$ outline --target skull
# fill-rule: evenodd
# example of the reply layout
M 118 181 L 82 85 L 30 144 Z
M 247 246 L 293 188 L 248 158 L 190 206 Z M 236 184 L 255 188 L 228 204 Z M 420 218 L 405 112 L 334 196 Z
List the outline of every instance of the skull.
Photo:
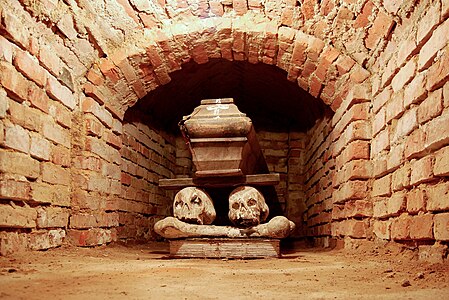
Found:
M 248 186 L 241 186 L 232 191 L 229 197 L 229 212 L 228 214 L 229 218 L 233 224 L 239 227 L 248 227 L 255 226 L 266 220 L 269 213 L 269 209 L 262 194 L 255 188 Z
M 211 224 L 215 220 L 216 214 L 213 204 L 212 200 L 208 194 L 204 191 L 198 188 L 194 187 L 187 187 L 178 192 L 175 196 L 173 206 L 174 217 L 178 218 L 178 219 L 187 223 L 192 223 L 201 225 L 206 224 Z

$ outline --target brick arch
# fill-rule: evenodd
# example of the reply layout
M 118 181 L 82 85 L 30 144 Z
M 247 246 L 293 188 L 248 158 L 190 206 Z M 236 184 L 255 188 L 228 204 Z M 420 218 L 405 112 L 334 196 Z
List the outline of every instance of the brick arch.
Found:
M 313 96 L 320 99 L 334 111 L 338 109 L 347 92 L 349 85 L 364 82 L 369 76 L 369 72 L 351 58 L 317 37 L 306 34 L 299 30 L 284 26 L 279 27 L 268 19 L 262 22 L 242 17 L 229 18 L 224 17 L 202 20 L 193 18 L 188 26 L 183 24 L 174 24 L 170 28 L 156 29 L 147 32 L 147 40 L 137 43 L 142 46 L 122 47 L 106 58 L 103 58 L 90 69 L 86 76 L 88 81 L 84 86 L 85 94 L 94 99 L 119 118 L 123 117 L 125 111 L 152 90 L 169 82 L 171 72 L 181 69 L 183 64 L 192 60 L 199 64 L 205 63 L 212 59 L 220 58 L 232 61 L 244 61 L 274 65 L 288 73 L 286 79 L 297 82 L 298 86 L 308 92 Z

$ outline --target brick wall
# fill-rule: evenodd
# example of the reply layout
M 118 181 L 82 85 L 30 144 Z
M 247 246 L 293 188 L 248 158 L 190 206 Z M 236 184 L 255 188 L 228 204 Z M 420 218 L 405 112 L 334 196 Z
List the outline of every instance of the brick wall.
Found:
M 317 237 L 317 244 L 326 245 L 336 240 L 350 244 L 368 241 L 404 245 L 418 249 L 420 257 L 443 257 L 449 240 L 448 227 L 449 68 L 449 5 L 447 0 L 426 1 L 274 1 L 206 1 L 204 6 L 178 5 L 177 1 L 160 1 L 149 7 L 142 1 L 93 2 L 0 0 L 0 253 L 5 254 L 24 249 L 46 249 L 70 242 L 76 245 L 91 246 L 117 240 L 153 238 L 150 228 L 155 219 L 169 212 L 171 194 L 156 188 L 157 178 L 188 175 L 192 164 L 180 139 L 151 129 L 146 121 L 126 119 L 125 112 L 149 92 L 171 81 L 170 74 L 192 60 L 199 64 L 218 58 L 274 65 L 286 72 L 286 77 L 327 105 L 332 111 L 307 132 L 260 133 L 260 140 L 272 171 L 281 173 L 282 181 L 277 190 L 283 211 L 300 224 L 296 236 Z

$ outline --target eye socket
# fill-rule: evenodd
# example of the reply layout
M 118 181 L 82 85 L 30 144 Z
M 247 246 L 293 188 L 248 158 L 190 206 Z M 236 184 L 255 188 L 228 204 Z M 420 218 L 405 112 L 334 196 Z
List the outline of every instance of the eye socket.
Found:
M 182 202 L 180 201 L 176 201 L 174 205 L 176 206 L 174 207 L 178 207 L 178 208 L 182 206 Z
M 232 208 L 236 210 L 239 209 L 240 206 L 239 203 L 236 202 L 232 204 Z
M 247 203 L 248 206 L 254 206 L 258 203 L 257 202 L 255 199 L 251 198 L 250 198 Z
M 201 200 L 197 195 L 194 195 L 191 199 L 191 203 L 193 204 L 200 205 L 202 201 Z

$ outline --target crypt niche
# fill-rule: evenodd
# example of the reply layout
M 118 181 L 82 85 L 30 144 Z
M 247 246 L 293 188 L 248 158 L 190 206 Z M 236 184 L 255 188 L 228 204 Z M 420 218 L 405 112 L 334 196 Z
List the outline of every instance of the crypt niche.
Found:
M 263 187 L 273 186 L 279 183 L 280 174 L 270 174 L 263 154 L 259 145 L 251 119 L 239 111 L 232 98 L 202 100 L 201 105 L 195 108 L 192 114 L 186 116 L 180 121 L 179 126 L 191 153 L 195 170 L 193 178 L 160 179 L 159 187 L 179 190 L 173 200 L 173 217 L 168 217 L 156 223 L 154 228 L 157 233 L 170 240 L 170 255 L 174 257 L 264 257 L 280 255 L 279 240 L 288 236 L 295 229 L 295 224 L 283 216 L 275 216 L 266 222 L 270 211 L 263 193 Z M 223 201 L 227 201 L 229 225 L 213 225 L 217 213 L 213 205 L 223 205 Z M 217 193 L 207 193 L 218 188 L 221 194 L 218 198 Z M 230 191 L 228 195 L 223 195 L 224 191 Z

